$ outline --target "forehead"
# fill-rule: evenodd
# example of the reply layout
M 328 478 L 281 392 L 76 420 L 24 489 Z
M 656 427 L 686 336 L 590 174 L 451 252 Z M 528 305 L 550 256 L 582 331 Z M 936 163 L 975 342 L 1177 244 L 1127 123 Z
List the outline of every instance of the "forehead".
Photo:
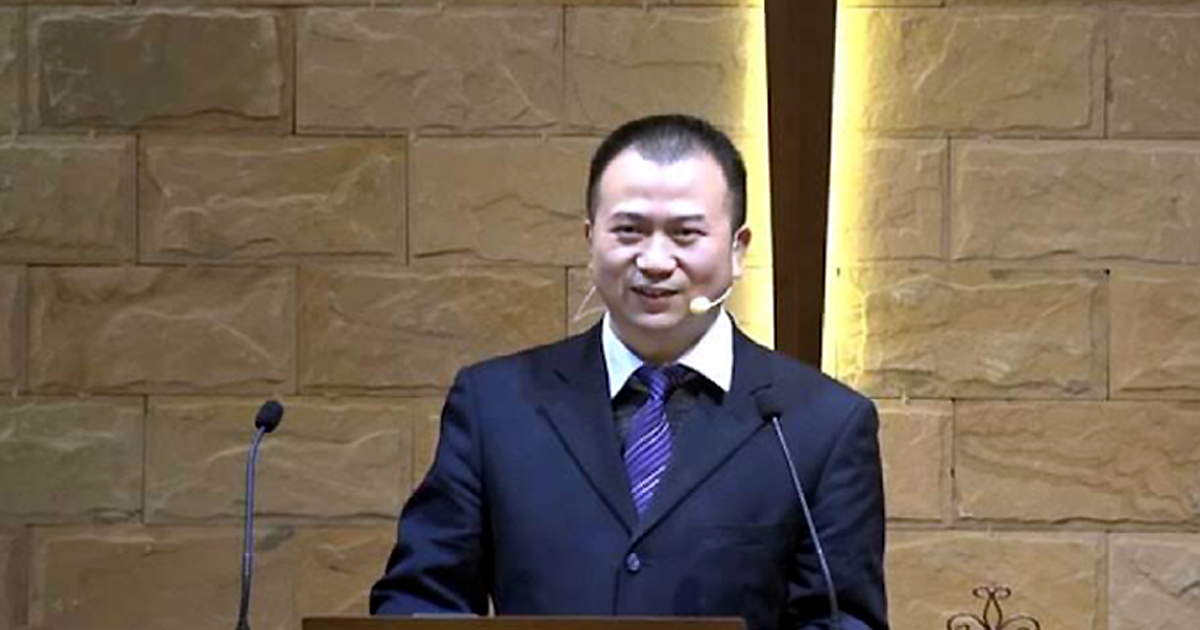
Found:
M 634 147 L 621 152 L 605 169 L 598 185 L 597 213 L 604 213 L 622 209 L 631 210 L 640 205 L 672 202 L 703 206 L 706 214 L 718 212 L 728 213 L 728 187 L 721 168 L 714 158 L 706 152 L 698 151 L 674 161 L 665 162 L 648 159 Z

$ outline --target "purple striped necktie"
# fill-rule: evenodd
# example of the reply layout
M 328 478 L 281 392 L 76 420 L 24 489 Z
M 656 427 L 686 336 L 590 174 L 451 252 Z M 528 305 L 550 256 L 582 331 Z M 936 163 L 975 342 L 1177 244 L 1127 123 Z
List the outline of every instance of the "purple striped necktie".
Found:
M 672 437 L 665 411 L 665 402 L 670 393 L 679 383 L 687 369 L 677 365 L 660 367 L 644 364 L 634 374 L 648 389 L 649 397 L 634 413 L 626 443 L 624 458 L 631 489 L 633 501 L 639 516 L 644 514 L 670 461 L 672 453 Z

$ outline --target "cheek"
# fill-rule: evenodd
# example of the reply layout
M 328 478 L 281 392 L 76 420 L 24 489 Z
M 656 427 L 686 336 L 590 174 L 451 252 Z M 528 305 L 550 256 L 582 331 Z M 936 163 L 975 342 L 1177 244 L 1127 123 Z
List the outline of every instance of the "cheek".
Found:
M 734 267 L 731 265 L 733 258 L 729 251 L 708 251 L 704 252 L 697 252 L 681 261 L 689 271 L 694 280 L 701 281 L 716 279 L 730 274 Z
M 593 250 L 590 265 L 594 274 L 604 274 L 609 275 L 618 274 L 632 265 L 636 254 L 631 248 L 612 246 L 597 250 Z
M 619 260 L 607 255 L 599 255 L 592 258 L 589 266 L 591 279 L 593 283 L 601 293 L 612 293 L 622 281 L 624 267 Z

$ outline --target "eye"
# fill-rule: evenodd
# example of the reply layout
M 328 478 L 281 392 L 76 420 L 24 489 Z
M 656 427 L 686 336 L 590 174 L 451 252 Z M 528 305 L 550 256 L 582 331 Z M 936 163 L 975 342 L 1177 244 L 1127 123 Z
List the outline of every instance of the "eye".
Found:
M 650 227 L 646 222 L 637 220 L 627 220 L 616 221 L 612 225 L 612 231 L 623 234 L 640 233 L 645 233 Z
M 614 224 L 609 231 L 614 235 L 619 242 L 627 244 L 637 242 L 642 236 L 640 228 L 636 225 L 632 223 Z
M 689 241 L 694 240 L 700 237 L 704 234 L 703 230 L 691 227 L 680 227 L 675 230 L 673 235 L 676 240 L 685 241 Z

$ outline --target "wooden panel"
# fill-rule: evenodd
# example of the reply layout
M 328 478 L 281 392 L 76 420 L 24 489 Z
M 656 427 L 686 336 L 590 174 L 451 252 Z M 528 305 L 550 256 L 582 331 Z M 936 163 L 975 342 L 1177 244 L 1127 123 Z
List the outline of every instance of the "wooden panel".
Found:
M 769 0 L 765 2 L 769 113 L 776 349 L 813 365 L 820 366 L 827 234 L 836 0 Z

